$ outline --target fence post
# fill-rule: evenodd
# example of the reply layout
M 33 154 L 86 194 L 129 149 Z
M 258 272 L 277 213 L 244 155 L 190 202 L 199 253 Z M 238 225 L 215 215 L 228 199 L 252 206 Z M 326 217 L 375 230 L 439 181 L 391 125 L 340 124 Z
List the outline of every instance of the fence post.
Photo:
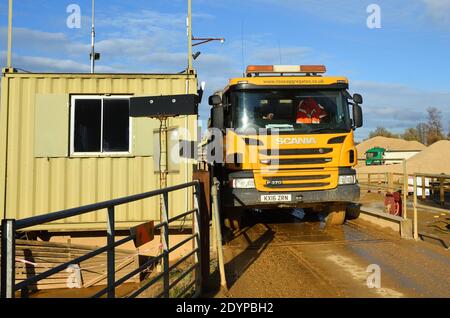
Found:
M 211 214 L 211 200 L 210 171 L 194 171 L 193 180 L 198 180 L 200 193 L 198 195 L 198 200 L 200 221 L 200 225 L 201 259 L 202 291 L 204 291 L 208 288 L 208 284 L 210 268 L 210 255 L 211 247 L 213 247 L 212 232 L 210 228 Z
M 0 294 L 1 298 L 15 298 L 15 219 L 4 219 L 2 221 L 1 244 L 1 290 Z
M 219 201 L 219 192 L 218 194 L 219 188 L 220 183 L 215 176 L 213 180 L 211 195 L 212 193 L 212 198 L 213 218 L 215 230 L 216 237 L 217 251 L 218 260 L 219 264 L 219 269 L 222 289 L 223 288 L 227 289 L 227 285 L 224 260 L 221 228 L 219 204 L 218 199 Z
M 162 220 L 163 226 L 161 235 L 162 239 L 163 251 L 163 267 L 164 277 L 163 281 L 164 285 L 164 292 L 163 294 L 164 298 L 169 298 L 170 294 L 169 285 L 170 285 L 169 260 L 169 222 L 168 224 L 169 217 L 168 194 L 166 191 L 163 195 L 162 208 Z
M 388 187 L 388 191 L 392 193 L 393 192 L 394 192 L 393 178 L 393 174 L 390 172 L 388 173 L 387 174 L 387 179 Z
M 382 192 L 382 175 L 380 174 L 378 174 L 377 179 L 378 189 L 377 187 L 377 192 L 380 193 Z
M 413 204 L 414 214 L 413 219 L 414 227 L 414 231 L 413 235 L 415 240 L 418 240 L 418 224 L 417 205 L 417 177 L 415 174 L 413 177 Z
M 107 297 L 110 298 L 115 298 L 115 286 L 114 288 L 115 280 L 115 245 L 114 247 L 115 239 L 115 206 L 110 206 L 112 207 L 108 207 L 107 230 L 107 247 L 108 245 L 107 254 L 107 290 L 108 288 Z
M 425 181 L 425 176 L 421 176 L 421 186 L 422 190 L 421 199 L 424 200 L 426 199 L 426 194 L 425 196 L 426 192 L 425 194 L 426 190 Z
M 444 182 L 444 178 L 442 177 L 438 180 L 440 180 L 440 202 L 441 206 L 445 206 L 445 199 Z
M 435 184 L 436 180 L 433 176 L 431 179 L 430 177 L 430 198 L 431 196 L 432 200 L 434 200 L 435 192 Z
M 194 188 L 195 193 L 194 206 L 195 211 L 194 214 L 194 232 L 196 236 L 194 248 L 198 249 L 197 250 L 195 258 L 196 265 L 195 280 L 195 294 L 201 295 L 202 291 L 202 286 L 204 277 L 202 271 L 204 266 L 202 257 L 202 253 L 204 253 L 205 246 L 202 243 L 203 236 L 202 229 L 202 218 L 200 210 L 200 202 L 201 190 L 200 183 L 197 183 Z
M 404 219 L 407 219 L 407 205 L 408 187 L 409 183 L 407 171 L 406 159 L 403 159 L 403 203 L 403 210 L 402 208 Z

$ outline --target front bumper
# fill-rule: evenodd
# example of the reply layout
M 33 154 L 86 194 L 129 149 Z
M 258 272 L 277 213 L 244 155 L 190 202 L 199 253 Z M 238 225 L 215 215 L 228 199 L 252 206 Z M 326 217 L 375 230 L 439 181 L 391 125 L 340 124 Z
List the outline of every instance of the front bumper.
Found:
M 360 187 L 356 184 L 350 185 L 339 185 L 337 188 L 329 190 L 302 191 L 294 192 L 281 192 L 284 194 L 290 194 L 292 199 L 290 202 L 261 202 L 261 196 L 266 195 L 281 194 L 280 192 L 262 192 L 255 189 L 235 189 L 227 187 L 222 188 L 222 205 L 229 208 L 259 208 L 292 207 L 304 207 L 315 206 L 320 203 L 351 202 L 359 200 L 360 194 Z

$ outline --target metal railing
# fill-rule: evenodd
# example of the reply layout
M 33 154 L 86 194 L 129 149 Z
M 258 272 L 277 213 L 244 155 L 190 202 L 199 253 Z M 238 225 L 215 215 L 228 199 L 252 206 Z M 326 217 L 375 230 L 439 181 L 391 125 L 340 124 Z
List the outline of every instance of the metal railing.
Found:
M 196 296 L 200 295 L 202 278 L 200 269 L 201 247 L 200 240 L 201 236 L 200 211 L 200 185 L 198 181 L 191 182 L 153 191 L 60 211 L 18 220 L 12 219 L 2 219 L 1 244 L 1 283 L 0 294 L 1 298 L 14 298 L 16 291 L 27 290 L 28 286 L 36 284 L 41 280 L 67 269 L 70 265 L 79 263 L 105 252 L 107 253 L 107 287 L 96 293 L 93 298 L 100 297 L 106 294 L 108 298 L 114 298 L 116 293 L 116 287 L 158 262 L 163 261 L 163 271 L 132 293 L 129 297 L 136 297 L 163 278 L 163 292 L 158 297 L 168 298 L 170 290 L 189 274 L 195 271 L 195 281 L 190 283 L 178 296 L 182 296 L 194 287 Z M 16 284 L 15 279 L 15 248 L 16 232 L 33 226 L 97 211 L 107 209 L 107 218 L 106 222 L 107 234 L 107 245 L 28 278 Z M 133 233 L 119 240 L 115 240 L 115 206 L 162 195 L 162 219 L 160 223 L 155 225 L 154 229 L 160 229 L 163 250 L 161 254 L 151 258 L 138 268 L 134 270 L 117 280 L 115 276 L 115 248 L 134 239 Z M 171 192 L 192 187 L 194 188 L 194 209 L 182 213 L 169 219 L 169 203 L 168 196 Z M 173 246 L 169 247 L 169 224 L 186 217 L 193 214 L 193 234 L 187 238 Z M 170 267 L 168 255 L 193 239 L 194 249 Z M 193 256 L 195 257 L 195 263 L 186 270 L 170 284 L 170 272 Z
M 408 200 L 412 203 L 413 211 L 412 217 L 413 225 L 413 233 L 414 239 L 418 240 L 419 236 L 418 225 L 418 208 L 424 209 L 441 213 L 450 213 L 450 210 L 444 208 L 449 205 L 446 199 L 446 193 L 450 192 L 450 175 L 442 174 L 416 173 L 407 174 L 407 161 L 403 160 L 402 166 L 403 173 L 389 172 L 357 172 L 358 183 L 362 186 L 368 189 L 374 189 L 380 192 L 392 192 L 400 190 L 403 195 L 403 210 L 402 217 L 406 220 L 408 215 L 407 206 Z M 428 201 L 428 203 L 434 203 L 437 195 L 439 204 L 442 208 L 432 206 L 418 203 L 418 196 L 424 203 L 427 198 L 427 189 L 433 202 Z M 396 161 L 401 159 L 384 159 L 387 161 L 391 160 Z M 365 161 L 365 159 L 358 159 L 358 161 Z M 417 193 L 420 188 L 422 193 Z M 408 180 L 412 176 L 412 181 Z M 412 191 L 412 197 L 409 195 Z M 421 182 L 418 184 L 419 178 Z M 428 180 L 428 186 L 426 180 Z
M 413 173 L 413 215 L 414 237 L 415 241 L 419 239 L 418 226 L 418 208 L 430 210 L 435 212 L 444 213 L 450 213 L 450 210 L 419 204 L 417 199 L 418 195 L 418 178 L 422 179 L 421 180 L 421 196 L 424 201 L 426 197 L 426 189 L 430 189 L 430 194 L 434 194 L 436 190 L 435 184 L 439 184 L 439 201 L 441 206 L 445 207 L 446 204 L 445 199 L 446 186 L 450 184 L 448 181 L 450 181 L 450 175 L 441 174 L 439 175 L 433 174 Z M 425 181 L 427 178 L 432 180 L 429 186 L 427 186 Z M 438 180 L 438 182 L 434 182 L 434 180 Z
M 399 189 L 402 193 L 402 215 L 405 220 L 407 217 L 407 209 L 408 187 L 407 160 L 405 159 L 398 159 L 395 158 L 391 159 L 383 159 L 384 162 L 388 162 L 391 161 L 395 163 L 401 162 L 402 166 L 402 173 L 388 173 L 384 172 L 374 173 L 365 173 L 357 172 L 358 183 L 363 186 L 369 187 L 369 190 L 372 186 L 372 176 L 377 175 L 376 188 L 379 192 L 383 189 L 389 192 L 393 192 Z M 396 175 L 398 179 L 398 185 L 395 187 L 394 178 Z M 361 175 L 367 175 L 367 181 L 360 178 Z M 366 161 L 366 158 L 358 158 L 357 161 Z M 384 185 L 383 182 L 383 176 L 384 178 Z

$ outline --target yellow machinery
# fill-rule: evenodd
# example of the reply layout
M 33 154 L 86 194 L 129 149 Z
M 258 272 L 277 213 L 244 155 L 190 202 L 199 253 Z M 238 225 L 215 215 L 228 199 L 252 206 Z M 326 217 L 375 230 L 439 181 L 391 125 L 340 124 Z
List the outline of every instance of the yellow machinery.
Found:
M 247 67 L 245 78 L 232 78 L 224 90 L 216 93 L 209 98 L 211 109 L 210 127 L 216 132 L 220 131 L 223 138 L 223 163 L 216 159 L 212 166 L 212 174 L 220 183 L 220 197 L 223 214 L 226 220 L 238 220 L 246 210 L 253 209 L 301 208 L 320 213 L 327 224 L 343 224 L 348 204 L 358 199 L 360 192 L 353 167 L 357 162 L 357 155 L 354 143 L 354 130 L 362 125 L 362 98 L 360 94 L 349 95 L 348 90 L 348 80 L 344 77 L 333 77 L 323 76 L 326 70 L 324 65 L 255 65 Z M 219 149 L 216 137 L 215 148 Z M 214 137 L 209 142 L 214 144 Z

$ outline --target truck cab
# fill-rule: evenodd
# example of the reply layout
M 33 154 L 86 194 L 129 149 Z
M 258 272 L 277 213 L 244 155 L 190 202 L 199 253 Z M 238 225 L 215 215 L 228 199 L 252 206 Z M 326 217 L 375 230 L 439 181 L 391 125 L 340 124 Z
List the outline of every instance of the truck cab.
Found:
M 365 156 L 366 154 L 366 158 L 365 162 L 366 166 L 375 165 L 383 165 L 384 163 L 384 155 L 386 151 L 386 149 L 379 147 L 374 147 L 366 151 Z
M 219 181 L 223 214 L 252 209 L 303 208 L 323 214 L 326 221 L 331 224 L 340 224 L 344 222 L 347 204 L 359 199 L 360 190 L 357 184 L 355 171 L 352 167 L 357 164 L 357 155 L 353 137 L 354 130 L 362 125 L 361 94 L 350 95 L 348 81 L 345 77 L 324 77 L 326 69 L 324 65 L 301 65 L 297 66 L 273 65 L 255 65 L 247 68 L 245 77 L 231 79 L 223 91 L 217 93 L 210 97 L 211 113 L 211 127 L 223 133 L 223 150 L 225 159 L 223 163 L 214 163 L 212 169 L 215 178 Z

